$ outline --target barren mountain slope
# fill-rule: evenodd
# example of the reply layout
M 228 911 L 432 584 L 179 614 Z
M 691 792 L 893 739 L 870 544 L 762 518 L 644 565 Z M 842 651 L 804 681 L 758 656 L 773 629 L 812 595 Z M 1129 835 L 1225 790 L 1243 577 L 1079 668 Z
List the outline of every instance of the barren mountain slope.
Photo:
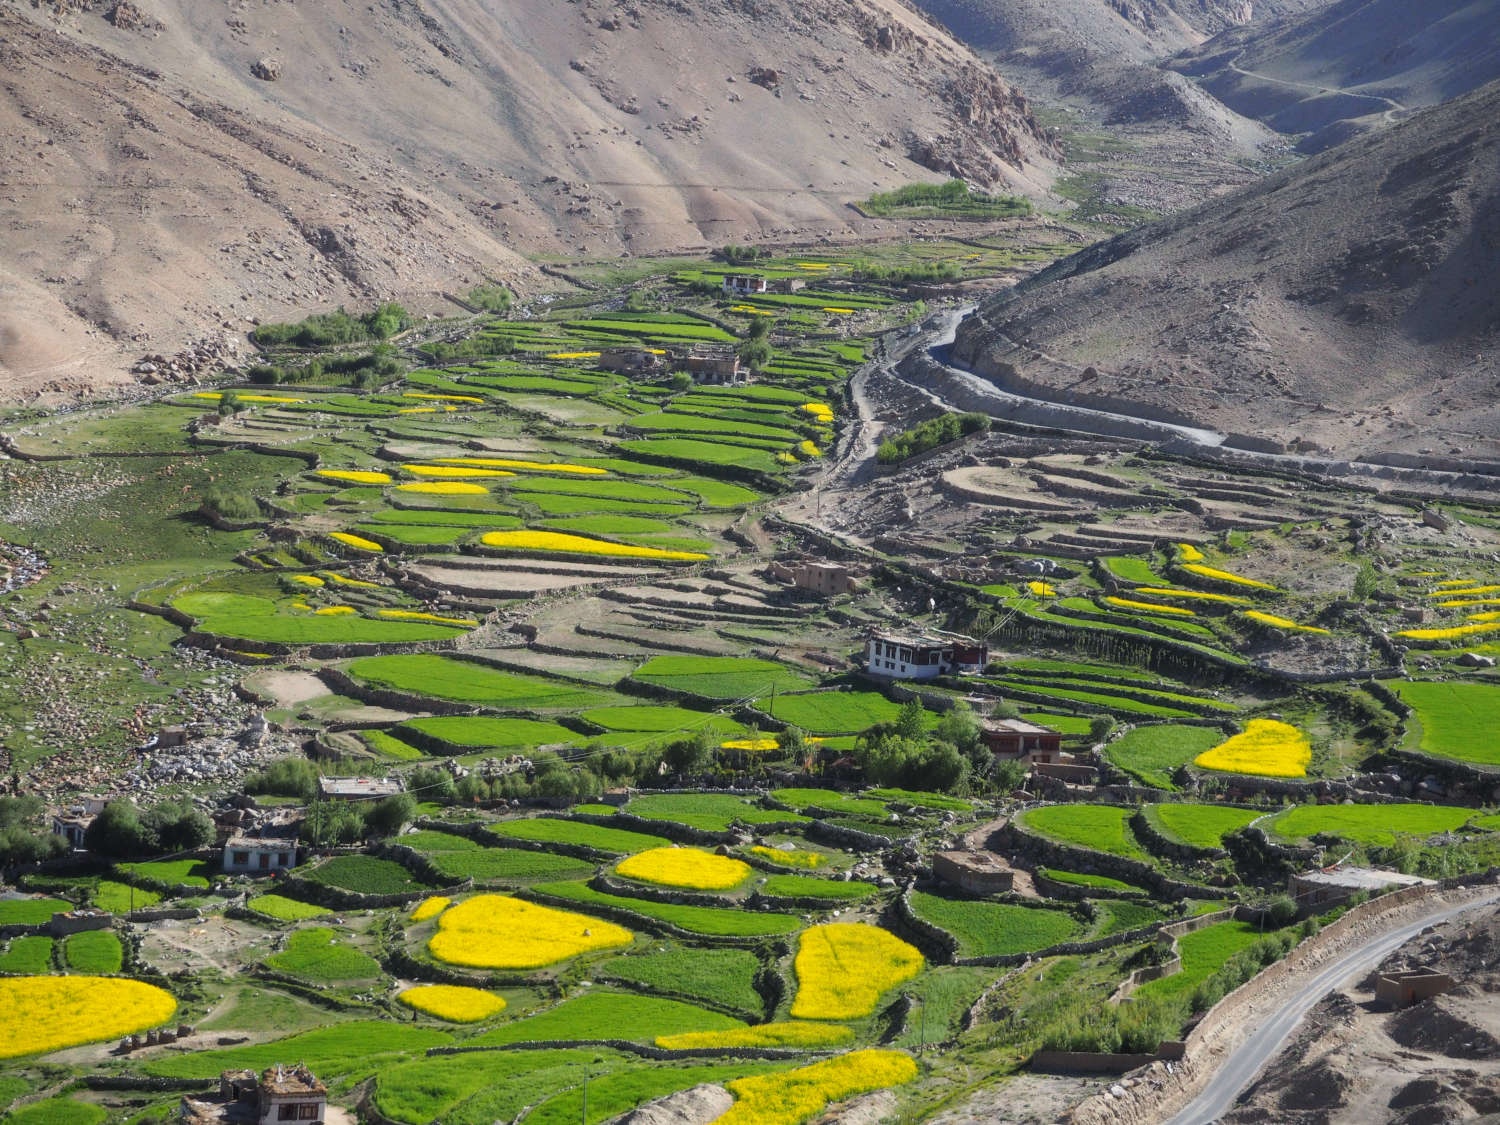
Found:
M 480 0 L 283 3 L 222 0 L 64 0 L 36 7 L 0 0 L 0 153 L 7 167 L 0 263 L 7 299 L 0 329 L 0 383 L 11 398 L 52 385 L 81 386 L 104 375 L 96 356 L 135 333 L 150 334 L 150 350 L 167 350 L 222 323 L 219 313 L 284 315 L 296 309 L 461 286 L 485 273 L 508 278 L 523 268 L 513 252 L 551 253 L 699 247 L 771 233 L 817 235 L 863 222 L 845 205 L 877 189 L 957 171 L 980 184 L 1038 193 L 1052 178 L 1051 148 L 1021 95 L 958 43 L 895 0 L 765 0 L 718 5 Z
M 1500 82 L 1381 133 L 1351 142 L 1212 203 L 1097 245 L 1062 261 L 988 304 L 962 325 L 954 354 L 1012 386 L 1039 385 L 1050 396 L 1093 395 L 1133 404 L 1128 409 L 1184 418 L 1280 444 L 1322 447 L 1353 455 L 1381 452 L 1495 454 L 1500 448 L 1500 360 Z
M 1307 151 L 1318 151 L 1364 129 L 1387 122 L 1402 111 L 1433 105 L 1472 90 L 1500 76 L 1500 0 L 1433 0 L 1415 5 L 1406 0 L 1342 0 L 1272 28 L 1235 28 L 1181 54 L 1166 65 L 1194 78 L 1229 107 L 1285 133 L 1314 133 L 1304 144 Z

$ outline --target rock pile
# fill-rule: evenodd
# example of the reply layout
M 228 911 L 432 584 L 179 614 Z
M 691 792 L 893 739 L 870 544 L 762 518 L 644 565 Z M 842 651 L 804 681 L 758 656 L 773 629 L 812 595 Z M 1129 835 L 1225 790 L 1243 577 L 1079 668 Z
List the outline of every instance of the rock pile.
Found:
M 207 337 L 194 342 L 185 349 L 170 357 L 159 354 L 145 354 L 131 369 L 143 384 L 156 385 L 166 382 L 198 383 L 201 379 L 235 367 L 239 359 L 237 339 L 228 335 L 217 338 Z

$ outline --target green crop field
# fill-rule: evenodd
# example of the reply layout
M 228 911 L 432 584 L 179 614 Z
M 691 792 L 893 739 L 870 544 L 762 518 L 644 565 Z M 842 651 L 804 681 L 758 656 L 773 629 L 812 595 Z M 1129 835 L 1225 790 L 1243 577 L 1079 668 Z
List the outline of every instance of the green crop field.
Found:
M 0 956 L 0 972 L 23 974 L 41 974 L 49 972 L 52 967 L 53 939 L 45 936 L 22 936 L 13 938 Z
M 1108 572 L 1125 582 L 1145 586 L 1161 586 L 1165 583 L 1152 569 L 1151 564 L 1145 560 L 1129 556 L 1112 556 L 1099 560 Z
M 406 693 L 506 709 L 540 710 L 555 709 L 575 709 L 591 705 L 601 698 L 600 693 L 562 681 L 498 670 L 478 663 L 424 654 L 373 657 L 354 661 L 348 668 L 349 675 L 356 680 Z
M 1032 952 L 1071 940 L 1081 934 L 1083 928 L 1077 919 L 1066 911 L 1027 907 L 919 892 L 911 894 L 912 907 L 918 916 L 953 935 L 959 941 L 961 957 L 986 956 Z
M 1104 753 L 1109 761 L 1147 786 L 1172 791 L 1178 788 L 1171 779 L 1176 770 L 1225 739 L 1224 733 L 1216 727 L 1155 724 L 1138 726 L 1106 745 Z
M 260 1070 L 291 1058 L 305 1064 L 324 1080 L 342 1075 L 375 1073 L 390 1058 L 451 1043 L 451 1034 L 419 1025 L 386 1021 L 352 1021 L 262 1043 L 176 1054 L 147 1061 L 141 1066 L 147 1074 L 176 1078 L 215 1079 L 224 1069 Z
M 807 898 L 822 899 L 831 902 L 849 902 L 860 901 L 873 895 L 877 890 L 872 884 L 857 880 L 847 882 L 821 878 L 789 874 L 769 876 L 757 889 L 764 895 L 782 898 Z
M 1029 810 L 1016 819 L 1019 824 L 1039 834 L 1067 844 L 1144 861 L 1149 858 L 1137 841 L 1128 823 L 1132 810 L 1113 806 L 1093 805 L 1054 805 Z
M 629 801 L 624 811 L 639 817 L 673 821 L 709 831 L 726 831 L 735 823 L 750 825 L 792 822 L 807 819 L 794 814 L 762 808 L 738 797 L 722 794 L 646 794 Z
M 395 729 L 397 734 L 410 741 L 413 735 L 436 741 L 438 752 L 446 754 L 463 753 L 473 749 L 495 748 L 500 749 L 577 745 L 585 741 L 585 737 L 556 723 L 538 720 L 477 715 L 455 715 L 412 719 Z
M 1069 702 L 1087 704 L 1118 714 L 1137 715 L 1160 718 L 1195 718 L 1195 713 L 1181 708 L 1148 703 L 1108 693 L 1104 691 L 1052 686 L 1046 683 L 1021 680 L 998 679 L 991 682 L 1002 689 L 1010 688 L 1064 704 Z
M 758 958 L 749 951 L 677 948 L 664 951 L 619 957 L 608 962 L 594 973 L 598 978 L 632 982 L 658 992 L 688 995 L 737 1011 L 760 1014 L 765 1002 L 753 985 L 761 967 Z
M 310 881 L 356 893 L 377 895 L 398 894 L 423 890 L 425 886 L 400 864 L 390 860 L 362 855 L 336 856 L 299 874 Z
M 470 877 L 481 883 L 498 883 L 510 885 L 523 885 L 536 882 L 574 879 L 588 876 L 594 867 L 585 861 L 559 855 L 516 848 L 496 847 L 479 847 L 471 851 L 440 852 L 431 856 L 432 865 L 446 878 L 457 881 Z
M 808 677 L 784 665 L 764 660 L 736 657 L 706 657 L 666 655 L 653 658 L 634 672 L 632 678 L 641 682 L 671 690 L 713 699 L 733 700 L 748 699 L 770 692 L 773 687 L 782 692 L 811 686 Z
M 1096 906 L 1100 912 L 1100 917 L 1095 926 L 1093 937 L 1103 937 L 1138 929 L 1166 920 L 1167 916 L 1160 908 L 1152 904 L 1110 899 L 1096 900 Z
M 126 874 L 149 879 L 172 886 L 209 887 L 215 872 L 211 866 L 204 862 L 192 859 L 172 860 L 117 864 L 118 870 Z
M 862 797 L 851 796 L 832 789 L 788 788 L 772 790 L 770 797 L 792 808 L 802 810 L 810 808 L 824 809 L 837 814 L 857 817 L 864 816 L 883 818 L 887 815 L 885 802 Z
M 1274 835 L 1290 841 L 1300 841 L 1315 835 L 1326 834 L 1364 845 L 1389 846 L 1398 834 L 1425 838 L 1462 827 L 1476 814 L 1472 809 L 1414 804 L 1386 804 L 1382 805 L 1347 805 L 1296 806 L 1278 815 L 1263 825 Z
M 153 906 L 162 899 L 162 895 L 157 892 L 112 880 L 100 879 L 93 886 L 89 897 L 91 905 L 99 909 L 118 914 Z
M 70 1097 L 56 1097 L 29 1104 L 5 1115 L 4 1120 L 10 1125 L 97 1125 L 109 1119 L 109 1112 L 104 1106 Z
M 1500 764 L 1500 743 L 1493 735 L 1500 726 L 1500 684 L 1472 682 L 1406 681 L 1394 686 L 1401 700 L 1414 710 L 1416 721 L 1416 746 L 1424 753 L 1487 765 Z
M 489 827 L 489 831 L 504 839 L 515 839 L 546 843 L 576 844 L 617 855 L 627 855 L 655 848 L 669 846 L 670 841 L 664 838 L 637 832 L 547 817 L 536 817 L 502 822 Z
M 67 901 L 53 898 L 31 898 L 29 899 L 8 899 L 0 900 L 0 925 L 23 924 L 36 924 L 48 922 L 54 913 L 63 912 L 73 909 L 73 904 Z
M 1038 868 L 1040 873 L 1060 883 L 1093 888 L 1108 892 L 1131 891 L 1141 891 L 1141 888 L 1127 882 L 1100 875 L 1080 873 L 1050 868 Z
M 736 467 L 771 473 L 777 472 L 782 468 L 771 454 L 761 449 L 685 438 L 655 438 L 623 441 L 618 446 L 625 453 L 663 458 L 671 461 L 699 465 Z
M 610 731 L 666 733 L 697 730 L 707 727 L 737 733 L 743 729 L 740 724 L 727 715 L 672 706 L 639 705 L 631 706 L 596 708 L 579 713 L 579 718 Z
M 967 813 L 974 811 L 974 803 L 964 799 L 940 794 L 892 788 L 866 790 L 866 796 L 877 800 L 915 806 L 920 808 Z
M 327 927 L 314 927 L 295 931 L 289 936 L 284 950 L 267 958 L 266 964 L 272 969 L 319 982 L 374 979 L 382 974 L 378 963 L 366 954 L 341 942 L 336 931 Z
M 800 918 L 784 914 L 748 912 L 740 910 L 676 905 L 606 894 L 596 891 L 582 883 L 562 882 L 537 885 L 534 889 L 539 893 L 563 899 L 582 908 L 603 906 L 630 911 L 643 917 L 667 923 L 688 932 L 711 937 L 763 937 L 789 934 L 800 928 Z
M 569 999 L 558 1005 L 532 1016 L 508 1022 L 467 1042 L 471 1045 L 494 1045 L 541 1041 L 620 1039 L 649 1043 L 659 1036 L 692 1031 L 728 1030 L 745 1026 L 744 1021 L 682 1001 L 627 992 L 597 989 Z
M 208 634 L 262 643 L 296 645 L 367 643 L 396 644 L 449 639 L 462 635 L 467 629 L 442 624 L 369 618 L 358 615 L 324 616 L 284 609 L 271 599 L 241 594 L 204 592 L 183 594 L 172 600 L 173 607 L 195 619 L 197 630 Z
M 264 893 L 248 900 L 247 906 L 251 910 L 282 921 L 298 921 L 330 915 L 332 912 L 326 908 L 303 902 L 273 893 Z
M 68 936 L 63 943 L 63 960 L 69 970 L 81 973 L 96 974 L 111 974 L 120 972 L 123 964 L 124 952 L 120 940 L 112 930 L 98 930 L 78 933 Z
M 1175 842 L 1199 848 L 1220 848 L 1223 836 L 1248 824 L 1261 814 L 1257 812 L 1215 805 L 1163 803 L 1145 806 L 1145 816 L 1162 835 Z
M 587 1120 L 593 1125 L 619 1118 L 621 1114 L 664 1096 L 702 1084 L 721 1085 L 734 1079 L 772 1072 L 795 1065 L 791 1062 L 750 1064 L 741 1060 L 733 1063 L 703 1064 L 683 1064 L 667 1067 L 628 1066 L 589 1083 L 587 1102 Z M 563 1090 L 539 1105 L 525 1117 L 527 1125 L 572 1125 L 585 1119 L 581 1086 Z
M 1248 947 L 1262 936 L 1262 930 L 1255 923 L 1231 921 L 1211 925 L 1177 939 L 1182 961 L 1182 971 L 1143 985 L 1134 994 L 1139 997 L 1184 997 L 1191 994 L 1197 986 L 1220 969 L 1234 954 Z
M 859 733 L 879 723 L 894 721 L 900 711 L 900 706 L 879 693 L 831 691 L 806 694 L 789 694 L 757 699 L 754 706 L 776 718 L 814 735 Z M 935 723 L 936 715 L 929 720 Z

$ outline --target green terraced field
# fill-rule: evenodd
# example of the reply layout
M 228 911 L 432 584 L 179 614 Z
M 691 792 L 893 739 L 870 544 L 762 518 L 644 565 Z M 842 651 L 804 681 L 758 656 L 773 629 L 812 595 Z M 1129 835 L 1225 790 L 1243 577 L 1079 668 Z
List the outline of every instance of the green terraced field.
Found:
M 1357 844 L 1387 846 L 1392 844 L 1397 834 L 1427 837 L 1460 828 L 1476 815 L 1474 809 L 1414 804 L 1385 804 L 1381 805 L 1346 805 L 1297 806 L 1277 815 L 1262 826 L 1274 835 L 1296 843 L 1318 834 L 1333 835 Z
M 409 654 L 372 657 L 353 661 L 347 672 L 354 680 L 411 694 L 507 709 L 539 710 L 574 709 L 590 706 L 604 698 L 601 693 L 562 681 L 504 671 L 473 662 L 425 654 Z
M 547 817 L 539 817 L 502 822 L 489 827 L 489 831 L 502 838 L 527 840 L 536 842 L 577 844 L 617 855 L 625 855 L 669 845 L 670 841 L 664 838 L 637 832 Z
M 1416 747 L 1424 753 L 1487 765 L 1500 764 L 1500 742 L 1493 733 L 1500 728 L 1500 685 L 1489 683 L 1444 681 L 1406 681 L 1393 686 L 1401 700 L 1414 710 L 1417 722 Z
M 795 814 L 760 807 L 738 797 L 719 794 L 646 794 L 630 801 L 623 810 L 638 817 L 673 821 L 709 831 L 725 831 L 737 823 L 748 825 L 777 824 L 807 819 Z
M 381 975 L 380 967 L 373 958 L 341 941 L 336 931 L 327 927 L 313 927 L 296 931 L 289 936 L 284 950 L 269 957 L 266 963 L 272 969 L 319 982 L 333 982 L 372 979 Z
M 784 665 L 763 660 L 737 657 L 707 657 L 667 655 L 653 658 L 634 672 L 632 678 L 645 683 L 706 698 L 726 700 L 749 699 L 769 692 L 774 686 L 778 691 L 795 690 L 812 686 L 807 676 Z
M 1165 803 L 1144 806 L 1145 816 L 1162 835 L 1174 842 L 1200 848 L 1221 848 L 1223 836 L 1248 824 L 1259 816 L 1259 812 L 1214 805 Z
M 436 740 L 441 753 L 464 753 L 476 749 L 519 749 L 543 746 L 565 746 L 583 743 L 585 737 L 555 723 L 527 719 L 461 715 L 457 716 L 439 716 L 412 720 L 395 729 L 396 734 L 410 741 L 412 734 Z
M 1109 761 L 1147 786 L 1171 791 L 1177 789 L 1171 777 L 1178 768 L 1189 763 L 1200 754 L 1224 741 L 1225 735 L 1219 728 L 1162 724 L 1138 726 L 1106 745 L 1104 753 Z
M 959 940 L 961 956 L 974 957 L 1032 952 L 1071 940 L 1081 934 L 1083 928 L 1077 919 L 1065 911 L 993 903 L 959 897 L 949 897 L 915 891 L 911 896 L 912 907 L 919 917 L 949 932 Z
M 833 691 L 807 694 L 785 694 L 757 699 L 754 706 L 775 718 L 815 735 L 830 735 L 859 733 L 879 723 L 894 721 L 900 711 L 900 706 L 879 693 Z M 936 722 L 936 716 L 928 713 L 930 722 Z
M 366 855 L 335 856 L 314 867 L 299 872 L 306 880 L 357 893 L 381 895 L 406 893 L 424 890 L 424 885 L 399 863 Z
M 765 1002 L 754 987 L 761 965 L 755 954 L 747 951 L 677 948 L 660 952 L 623 956 L 608 962 L 594 974 L 599 978 L 630 981 L 659 992 L 685 994 L 742 1012 L 761 1013 Z
M 1128 823 L 1132 810 L 1113 806 L 1091 805 L 1054 805 L 1029 810 L 1018 817 L 1018 823 L 1039 834 L 1067 844 L 1144 861 L 1148 856 L 1137 841 Z
M 125 952 L 119 939 L 112 930 L 84 931 L 71 935 L 63 941 L 63 960 L 68 969 L 75 972 L 91 974 L 113 974 L 121 971 Z
M 611 895 L 595 891 L 580 882 L 538 884 L 534 889 L 539 893 L 561 898 L 578 907 L 603 906 L 627 910 L 647 918 L 667 923 L 691 933 L 712 937 L 763 937 L 789 934 L 800 928 L 800 919 L 790 915 L 705 907 L 683 906 Z
M 728 1030 L 745 1026 L 744 1021 L 681 1001 L 626 992 L 597 989 L 567 1000 L 538 1014 L 509 1022 L 468 1042 L 472 1045 L 508 1044 L 537 1041 L 623 1039 L 648 1043 L 660 1036 L 692 1031 Z
M 846 882 L 791 874 L 768 876 L 758 888 L 759 893 L 778 898 L 806 898 L 823 899 L 832 902 L 851 902 L 866 899 L 875 893 L 876 889 L 872 884 L 855 880 Z
M 1143 985 L 1134 994 L 1140 997 L 1184 997 L 1191 994 L 1197 986 L 1220 969 L 1234 954 L 1248 947 L 1262 936 L 1262 930 L 1255 923 L 1232 921 L 1214 924 L 1177 939 L 1182 961 L 1182 971 Z

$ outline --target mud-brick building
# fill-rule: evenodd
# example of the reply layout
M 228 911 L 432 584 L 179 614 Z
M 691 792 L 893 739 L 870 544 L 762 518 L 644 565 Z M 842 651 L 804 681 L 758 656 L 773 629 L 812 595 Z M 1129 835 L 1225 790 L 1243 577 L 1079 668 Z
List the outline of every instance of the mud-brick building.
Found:
M 981 739 L 988 750 L 997 758 L 1004 760 L 1017 760 L 1032 764 L 1048 764 L 1069 760 L 1061 750 L 1062 733 L 1044 726 L 1019 719 L 991 719 L 983 722 L 981 729 Z
M 1013 889 L 1014 871 L 993 853 L 955 850 L 934 853 L 932 868 L 935 878 L 972 894 L 979 895 L 1001 894 L 1009 892 Z
M 309 1122 L 321 1125 L 327 1118 L 327 1093 L 325 1085 L 304 1065 L 276 1064 L 258 1075 L 248 1069 L 222 1072 L 216 1097 L 185 1096 L 180 1104 L 179 1121 L 192 1125 L 281 1125 L 288 1122 Z

